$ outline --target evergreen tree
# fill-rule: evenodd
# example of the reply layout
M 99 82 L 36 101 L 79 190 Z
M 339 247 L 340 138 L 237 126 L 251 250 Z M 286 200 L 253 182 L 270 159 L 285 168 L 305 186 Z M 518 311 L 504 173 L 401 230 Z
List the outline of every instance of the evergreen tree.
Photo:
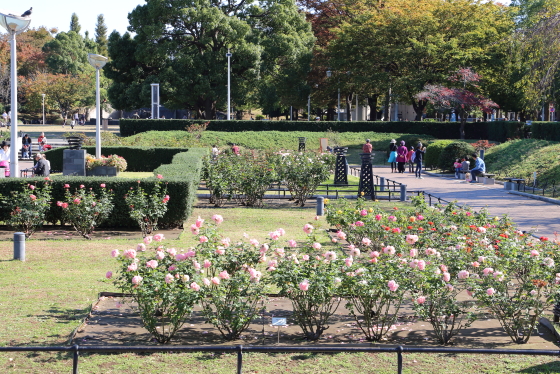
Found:
M 103 14 L 99 14 L 97 18 L 97 22 L 95 30 L 95 41 L 97 45 L 97 49 L 98 53 L 104 56 L 108 56 L 108 50 L 107 27 L 104 18 Z
M 79 20 L 77 14 L 75 13 L 73 13 L 71 17 L 70 30 L 68 31 L 73 31 L 79 34 L 81 30 L 81 25 L 79 24 Z

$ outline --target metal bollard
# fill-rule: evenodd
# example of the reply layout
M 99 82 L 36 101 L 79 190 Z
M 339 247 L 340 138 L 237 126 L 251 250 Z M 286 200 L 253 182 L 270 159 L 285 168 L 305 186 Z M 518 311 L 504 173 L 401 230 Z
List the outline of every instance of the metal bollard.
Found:
M 407 194 L 407 185 L 401 184 L 400 187 L 400 201 L 406 201 L 407 197 L 406 192 Z
M 324 198 L 323 196 L 319 196 L 316 198 L 317 202 L 316 215 L 319 216 L 323 216 L 324 214 Z
M 14 260 L 18 260 L 25 261 L 25 234 L 21 232 L 17 232 L 15 233 L 14 234 Z
M 385 190 L 385 177 L 381 177 L 379 178 L 380 180 L 380 192 L 384 192 Z

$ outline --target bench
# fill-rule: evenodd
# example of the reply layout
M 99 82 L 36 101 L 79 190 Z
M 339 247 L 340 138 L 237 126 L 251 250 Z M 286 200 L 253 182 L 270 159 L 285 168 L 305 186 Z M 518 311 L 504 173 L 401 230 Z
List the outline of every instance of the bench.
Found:
M 525 179 L 521 178 L 509 177 L 504 177 L 506 178 L 502 178 L 507 182 L 505 183 L 504 184 L 504 189 L 509 190 L 515 190 L 520 191 L 521 187 L 521 185 L 525 183 Z M 516 185 L 513 184 L 516 183 Z
M 481 183 L 489 185 L 494 185 L 495 183 L 495 174 L 489 173 L 483 173 L 479 178 Z

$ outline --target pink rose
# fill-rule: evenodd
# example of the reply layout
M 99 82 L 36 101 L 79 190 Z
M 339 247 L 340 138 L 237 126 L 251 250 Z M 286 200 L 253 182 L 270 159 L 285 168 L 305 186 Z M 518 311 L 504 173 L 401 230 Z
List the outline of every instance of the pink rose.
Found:
M 278 228 L 280 229 L 275 230 L 279 232 L 281 236 L 283 236 L 287 233 L 286 232 L 283 228 Z
M 159 242 L 163 240 L 164 240 L 164 235 L 162 234 L 156 234 L 153 236 L 153 240 L 157 242 Z
M 203 278 L 203 282 L 205 286 L 209 286 L 211 283 L 211 281 L 207 278 Z
M 34 195 L 32 194 L 30 195 L 29 195 L 31 200 L 34 201 L 38 198 Z
M 361 253 L 360 249 L 356 248 L 350 248 L 349 253 L 351 256 L 355 257 L 359 257 Z
M 332 261 L 336 260 L 337 258 L 337 256 L 335 252 L 331 251 L 326 251 L 328 252 L 325 252 L 324 256 L 327 260 Z
M 224 220 L 222 216 L 217 214 L 216 214 L 212 216 L 212 218 L 216 224 L 221 224 L 223 221 Z
M 137 264 L 138 263 L 134 262 L 127 267 L 127 271 L 136 271 L 137 269 Z
M 193 282 L 190 284 L 190 288 L 194 290 L 194 291 L 198 291 L 200 290 L 200 286 L 195 282 Z
M 172 265 L 168 267 L 168 271 L 169 271 L 171 272 L 176 270 L 178 268 L 174 265 Z
M 425 270 L 426 262 L 423 260 L 419 260 L 417 264 L 417 266 L 418 270 L 422 271 Z
M 173 275 L 168 273 L 165 277 L 165 282 L 168 284 L 174 281 L 174 277 Z
M 29 185 L 29 188 L 32 190 L 36 189 L 35 188 L 35 186 L 33 185 Z
M 144 237 L 143 242 L 147 245 L 149 245 L 152 241 L 152 236 L 146 236 L 148 237 Z
M 424 304 L 426 300 L 426 297 L 422 296 L 419 296 L 416 300 L 417 303 L 420 304 Z
M 158 264 L 159 263 L 155 260 L 151 260 L 146 263 L 146 266 L 153 269 L 157 268 Z
M 307 261 L 310 259 L 309 255 L 306 254 L 302 256 L 302 260 Z
M 467 279 L 469 276 L 470 275 L 468 271 L 466 270 L 461 270 L 460 272 L 459 270 L 458 277 L 460 279 Z
M 358 227 L 363 227 L 365 225 L 364 222 L 361 221 L 357 221 L 353 224 Z
M 61 205 L 63 209 L 69 208 L 68 207 L 68 203 L 64 202 L 65 203 L 61 203 L 63 204 Z
M 418 254 L 418 250 L 414 248 L 412 248 L 409 253 L 410 257 L 416 257 Z
M 57 201 L 56 205 L 60 207 L 62 206 L 62 202 L 61 201 Z
M 194 224 L 192 224 L 191 227 L 191 233 L 194 235 L 198 235 L 199 233 L 199 228 Z
M 125 250 L 123 253 L 125 257 L 132 259 L 136 258 L 137 254 L 136 250 L 132 249 L 127 249 L 129 250 Z
M 443 281 L 448 282 L 450 281 L 450 273 L 446 272 L 444 272 L 443 275 Z
M 196 260 L 194 261 L 193 262 L 193 266 L 197 272 L 198 271 L 202 268 L 201 267 L 200 262 L 199 264 Z
M 382 215 L 378 214 L 375 216 L 375 218 L 378 222 L 379 221 L 382 219 Z
M 399 287 L 398 283 L 396 281 L 392 280 L 390 280 L 387 284 L 388 287 L 391 292 L 395 292 Z
M 307 291 L 309 288 L 309 284 L 307 280 L 302 281 L 304 282 L 299 283 L 299 289 L 302 291 Z
M 144 278 L 138 275 L 132 278 L 132 284 L 136 285 L 140 284 L 140 283 L 143 279 Z
M 113 278 L 112 277 L 113 273 L 110 271 L 108 271 L 105 276 L 107 279 Z
M 380 256 L 380 253 L 377 251 L 373 251 L 370 253 L 370 257 L 372 258 L 376 258 Z
M 320 245 L 322 244 L 315 242 L 317 243 L 313 243 L 312 247 L 316 250 L 320 250 L 322 246 Z
M 202 227 L 204 220 L 205 219 L 203 219 L 199 216 L 195 222 L 195 226 L 198 228 Z
M 425 218 L 421 215 L 418 215 L 417 218 L 418 220 L 422 220 Z
M 81 189 L 85 188 L 86 187 L 82 184 L 78 187 Z
M 392 246 L 388 246 L 383 248 L 383 253 L 392 255 L 395 254 L 396 251 L 394 247 Z
M 101 183 L 100 186 L 101 188 L 105 188 L 107 186 L 103 183 Z
M 250 238 L 249 243 L 255 247 L 259 246 L 260 243 L 259 242 L 257 239 L 251 239 Z
M 75 198 L 73 201 L 73 203 L 77 205 L 80 204 L 81 200 L 79 198 Z
M 165 253 L 162 251 L 157 251 L 156 254 L 156 258 L 159 260 L 161 260 L 165 258 Z
M 348 267 L 352 266 L 353 262 L 353 258 L 351 257 L 349 257 L 345 259 L 345 263 L 347 267 Z
M 175 255 L 177 252 L 175 248 L 169 248 L 165 250 L 167 251 L 166 252 L 170 254 L 171 256 L 175 256 Z
M 161 174 L 157 174 L 157 178 L 159 179 L 163 179 L 163 176 Z
M 225 249 L 221 248 L 217 248 L 219 249 L 216 249 L 215 253 L 219 255 L 224 255 L 225 253 Z
M 64 188 L 70 188 L 70 185 L 68 184 L 64 184 Z
M 277 231 L 272 231 L 274 232 L 270 232 L 269 235 L 270 239 L 275 240 L 279 240 L 277 239 L 281 236 L 279 232 Z
M 495 271 L 494 270 L 493 268 L 485 268 L 483 271 L 483 275 L 486 276 L 487 276 Z
M 311 234 L 313 232 L 314 228 L 313 226 L 309 224 L 305 224 L 303 230 L 306 234 Z
M 476 268 L 479 267 L 480 267 L 480 263 L 476 261 L 475 261 L 471 263 L 472 266 Z
M 482 227 L 478 227 L 477 230 L 479 233 L 486 233 L 486 228 Z
M 406 235 L 406 241 L 408 244 L 412 244 L 416 243 L 419 239 L 417 235 Z
M 221 279 L 226 279 L 224 280 L 230 279 L 230 276 L 226 270 L 225 270 L 221 272 L 220 271 L 219 275 Z
M 388 220 L 392 222 L 398 221 L 397 220 L 397 218 L 396 217 L 391 215 L 391 216 L 388 217 Z
M 371 245 L 372 242 L 371 241 L 369 238 L 363 238 L 361 242 L 362 242 L 362 245 L 367 246 Z
M 200 243 L 204 243 L 208 242 L 208 238 L 205 236 L 203 235 L 199 237 L 199 241 Z
M 119 256 L 119 251 L 118 249 L 114 249 L 111 253 L 111 255 L 114 259 L 115 258 Z
M 204 259 L 203 266 L 204 268 L 208 268 L 212 266 L 211 260 L 210 262 L 207 258 L 205 261 Z
M 496 292 L 494 288 L 488 288 L 486 291 L 487 295 L 489 296 L 493 296 Z
M 363 216 L 367 216 L 368 213 L 367 210 L 364 209 L 360 211 L 360 215 Z
M 214 278 L 211 278 L 211 282 L 216 285 L 219 285 L 220 283 L 220 279 L 216 277 L 212 277 Z
M 539 256 L 539 252 L 536 250 L 531 250 L 530 252 L 530 256 L 533 257 L 537 257 Z
M 454 289 L 453 285 L 449 284 L 447 284 L 446 287 L 450 292 L 454 290 Z

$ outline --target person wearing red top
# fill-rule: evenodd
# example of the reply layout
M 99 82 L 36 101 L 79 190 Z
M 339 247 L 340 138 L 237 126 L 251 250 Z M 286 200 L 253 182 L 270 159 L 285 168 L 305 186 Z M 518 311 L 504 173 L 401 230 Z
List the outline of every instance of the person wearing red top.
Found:
M 410 149 L 407 155 L 407 162 L 409 166 L 409 173 L 413 173 L 414 171 L 414 161 L 412 156 L 415 154 L 414 147 L 410 147 Z
M 366 143 L 364 144 L 362 149 L 363 153 L 372 153 L 372 144 L 370 143 L 370 139 L 366 139 Z
M 240 153 L 240 150 L 238 146 L 235 144 L 233 144 L 232 147 L 232 152 L 237 155 L 241 154 Z

